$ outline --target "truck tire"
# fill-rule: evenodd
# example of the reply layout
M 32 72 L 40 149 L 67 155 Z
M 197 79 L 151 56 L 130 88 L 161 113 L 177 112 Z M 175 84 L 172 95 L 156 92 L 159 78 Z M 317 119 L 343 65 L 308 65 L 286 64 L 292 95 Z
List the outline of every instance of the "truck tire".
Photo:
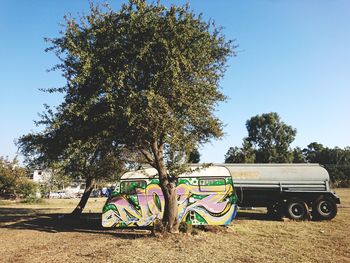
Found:
M 312 216 L 313 220 L 330 220 L 334 218 L 336 216 L 337 212 L 337 206 L 334 200 L 331 198 L 323 196 L 318 197 L 313 203 L 312 212 Z
M 286 213 L 287 217 L 293 220 L 300 221 L 308 220 L 310 217 L 309 209 L 306 203 L 302 200 L 298 198 L 291 198 L 287 203 L 286 209 Z
M 275 204 L 267 206 L 267 216 L 271 219 L 273 220 L 277 220 L 281 219 L 284 215 L 284 210 L 282 205 L 277 202 Z

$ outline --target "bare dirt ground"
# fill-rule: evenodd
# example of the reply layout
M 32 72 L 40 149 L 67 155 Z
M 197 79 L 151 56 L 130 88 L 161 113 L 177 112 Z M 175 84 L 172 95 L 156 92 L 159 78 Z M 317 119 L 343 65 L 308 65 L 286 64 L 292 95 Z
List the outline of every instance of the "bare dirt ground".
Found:
M 275 221 L 268 220 L 263 210 L 257 210 L 246 212 L 241 212 L 228 229 L 223 228 L 216 233 L 212 232 L 198 231 L 197 235 L 183 234 L 177 234 L 165 237 L 156 237 L 140 232 L 117 232 L 113 230 L 103 230 L 100 226 L 100 213 L 105 199 L 91 199 L 88 204 L 83 219 L 78 222 L 66 221 L 61 214 L 70 212 L 79 200 L 49 200 L 39 204 L 28 204 L 6 201 L 0 201 L 0 262 L 124 262 L 251 262 L 350 262 L 350 189 L 339 189 L 335 192 L 340 196 L 342 203 L 339 207 L 338 216 L 331 221 L 315 222 Z

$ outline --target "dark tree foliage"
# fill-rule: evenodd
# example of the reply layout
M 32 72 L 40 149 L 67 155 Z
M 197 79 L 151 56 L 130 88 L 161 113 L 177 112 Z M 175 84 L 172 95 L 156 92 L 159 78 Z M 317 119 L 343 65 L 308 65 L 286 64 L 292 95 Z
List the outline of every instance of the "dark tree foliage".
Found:
M 325 147 L 321 144 L 314 142 L 308 145 L 304 150 L 303 148 L 303 153 L 307 161 L 311 163 L 318 163 L 324 166 L 328 171 L 330 175 L 331 180 L 334 185 L 340 187 L 350 187 L 350 148 L 348 147 L 342 148 L 344 149 L 338 147 L 332 148 Z
M 297 148 L 294 148 L 292 152 L 293 156 L 293 161 L 291 162 L 296 163 L 306 163 L 307 161 L 302 149 L 299 147 L 295 147 Z
M 225 163 L 254 163 L 255 159 L 255 152 L 253 148 L 251 147 L 250 143 L 245 140 L 244 139 L 243 145 L 240 149 L 240 147 L 230 147 L 228 151 L 225 155 Z
M 188 156 L 188 163 L 199 163 L 200 161 L 200 154 L 197 148 L 196 148 L 190 152 Z

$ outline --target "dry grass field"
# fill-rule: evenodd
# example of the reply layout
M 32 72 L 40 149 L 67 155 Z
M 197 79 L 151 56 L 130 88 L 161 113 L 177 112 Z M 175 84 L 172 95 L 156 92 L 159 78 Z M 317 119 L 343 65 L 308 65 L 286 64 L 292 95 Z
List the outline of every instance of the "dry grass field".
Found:
M 162 237 L 156 237 L 140 232 L 119 232 L 101 229 L 99 223 L 100 211 L 105 199 L 90 199 L 83 219 L 79 222 L 67 222 L 61 218 L 61 214 L 71 212 L 78 200 L 49 200 L 39 204 L 29 204 L 0 201 L 0 262 L 124 262 L 233 262 L 350 262 L 350 189 L 337 189 L 337 193 L 342 200 L 337 217 L 331 221 L 319 222 L 272 221 L 267 219 L 262 210 L 257 210 L 246 212 L 241 212 L 229 228 L 213 228 L 219 232 L 209 231 L 198 231 L 197 235 L 179 234 Z

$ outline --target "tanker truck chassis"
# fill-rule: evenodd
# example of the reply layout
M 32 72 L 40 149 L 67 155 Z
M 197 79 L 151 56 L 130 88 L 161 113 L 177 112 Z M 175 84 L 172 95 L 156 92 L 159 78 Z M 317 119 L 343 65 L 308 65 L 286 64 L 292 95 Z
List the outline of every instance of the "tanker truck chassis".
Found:
M 329 174 L 323 167 L 317 164 L 223 164 L 229 170 L 232 177 L 235 190 L 238 197 L 238 205 L 241 207 L 266 207 L 269 215 L 276 218 L 286 216 L 294 220 L 329 220 L 335 217 L 337 213 L 337 204 L 340 204 L 340 200 L 335 193 L 331 191 L 329 183 Z

